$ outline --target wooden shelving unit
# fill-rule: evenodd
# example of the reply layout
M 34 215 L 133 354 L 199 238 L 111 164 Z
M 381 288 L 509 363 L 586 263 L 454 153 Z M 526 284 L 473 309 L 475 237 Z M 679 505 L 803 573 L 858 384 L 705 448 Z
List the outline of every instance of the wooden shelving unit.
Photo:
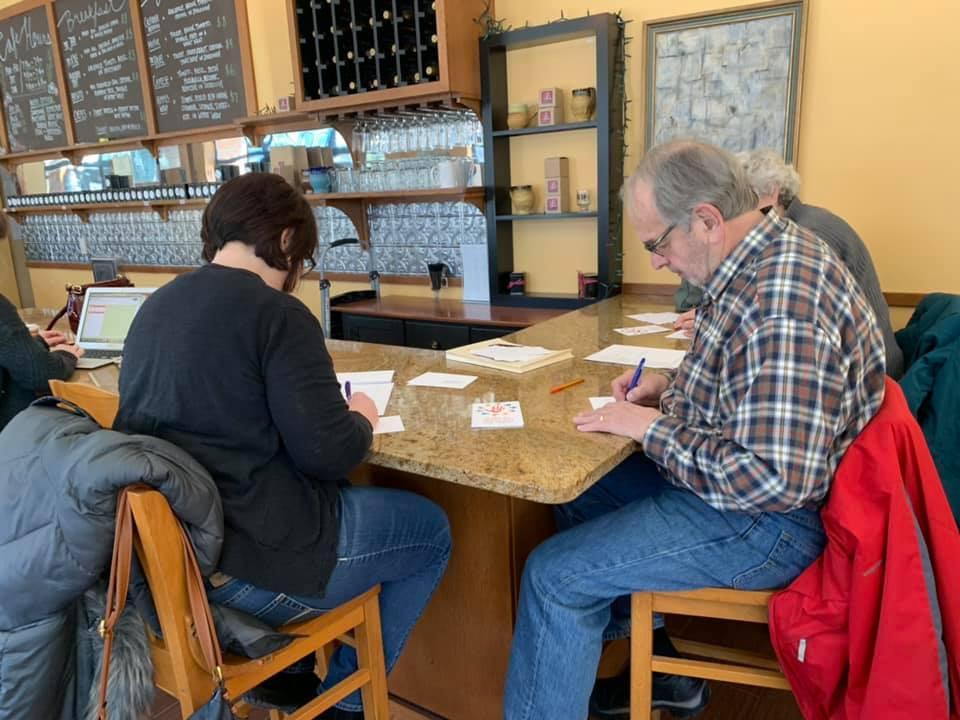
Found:
M 515 129 L 517 130 L 500 130 L 491 132 L 493 137 L 514 137 L 518 136 L 542 134 L 594 129 L 597 128 L 597 121 L 585 121 L 587 122 L 569 123 L 549 126 Z
M 484 188 L 467 188 L 463 189 L 439 189 L 361 193 L 306 194 L 305 197 L 311 205 L 335 207 L 345 213 L 356 226 L 361 242 L 365 247 L 369 240 L 369 226 L 367 218 L 367 211 L 370 205 L 394 203 L 446 202 L 464 201 L 484 211 Z M 8 208 L 3 211 L 12 216 L 55 214 L 74 214 L 87 223 L 92 212 L 104 212 L 154 211 L 166 222 L 171 210 L 205 208 L 210 198 L 150 200 L 104 203 L 87 203 L 67 205 L 50 205 Z
M 105 203 L 87 203 L 68 205 L 51 205 L 9 208 L 4 209 L 4 212 L 12 216 L 62 214 L 73 214 L 81 218 L 84 222 L 88 222 L 90 214 L 96 212 L 107 212 L 154 211 L 166 222 L 171 210 L 186 209 L 196 209 L 205 207 L 210 199 L 204 198 L 196 199 L 151 200 Z
M 597 218 L 599 214 L 595 211 L 589 212 L 573 212 L 548 214 L 544 213 L 535 213 L 523 215 L 518 215 L 514 214 L 495 217 L 496 222 L 531 221 L 554 221 L 576 219 L 582 219 Z
M 492 304 L 550 307 L 579 307 L 596 301 L 567 294 L 541 294 L 511 295 L 506 291 L 504 280 L 507 273 L 524 268 L 514 268 L 514 222 L 563 220 L 595 219 L 598 279 L 606 297 L 620 293 L 622 281 L 622 236 L 614 230 L 619 190 L 623 180 L 623 146 L 616 134 L 623 129 L 622 99 L 618 94 L 616 65 L 622 30 L 616 15 L 599 14 L 493 35 L 481 41 L 480 50 L 483 119 L 486 160 L 485 172 L 490 294 Z M 595 120 L 515 130 L 506 129 L 508 108 L 507 53 L 512 50 L 545 45 L 592 36 L 596 42 L 596 101 Z M 515 215 L 511 213 L 510 188 L 510 159 L 512 138 L 551 133 L 561 134 L 575 131 L 595 131 L 597 145 L 596 212 L 579 213 Z M 557 139 L 557 154 L 562 154 L 561 135 Z

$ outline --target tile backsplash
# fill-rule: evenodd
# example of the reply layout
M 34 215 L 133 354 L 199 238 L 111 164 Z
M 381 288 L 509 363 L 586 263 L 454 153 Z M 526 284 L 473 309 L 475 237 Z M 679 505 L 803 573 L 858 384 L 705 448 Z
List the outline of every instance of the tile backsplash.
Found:
M 171 211 L 167 222 L 152 212 L 128 212 L 90 213 L 88 224 L 71 214 L 26 215 L 20 225 L 28 259 L 32 261 L 86 263 L 92 257 L 117 257 L 123 265 L 195 266 L 201 263 L 200 210 Z M 453 276 L 463 275 L 461 245 L 486 243 L 486 220 L 480 210 L 466 202 L 374 205 L 368 212 L 374 268 L 386 275 L 426 275 L 426 262 L 445 262 Z M 356 236 L 356 230 L 346 215 L 332 207 L 314 208 L 321 243 L 316 258 L 324 246 L 337 239 Z M 326 271 L 365 273 L 369 268 L 369 256 L 356 246 L 345 246 L 331 250 L 326 257 Z

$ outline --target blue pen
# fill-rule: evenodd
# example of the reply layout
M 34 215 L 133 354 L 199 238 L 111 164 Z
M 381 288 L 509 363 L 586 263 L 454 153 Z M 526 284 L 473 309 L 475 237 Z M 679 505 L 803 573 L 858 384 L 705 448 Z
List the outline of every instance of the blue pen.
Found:
M 634 374 L 628 387 L 627 393 L 633 390 L 637 385 L 640 379 L 645 363 L 645 357 L 640 359 L 640 360 Z
M 346 381 L 344 386 L 346 398 L 349 402 L 352 396 L 351 385 L 350 381 Z

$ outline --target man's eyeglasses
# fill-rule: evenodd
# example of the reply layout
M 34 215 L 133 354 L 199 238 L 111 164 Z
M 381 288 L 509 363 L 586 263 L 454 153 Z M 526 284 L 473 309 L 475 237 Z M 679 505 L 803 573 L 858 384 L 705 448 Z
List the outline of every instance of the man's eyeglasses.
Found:
M 677 223 L 673 223 L 667 227 L 665 231 L 661 235 L 654 239 L 645 241 L 643 243 L 644 248 L 649 252 L 662 255 L 661 248 L 663 246 L 671 232 L 675 229 Z

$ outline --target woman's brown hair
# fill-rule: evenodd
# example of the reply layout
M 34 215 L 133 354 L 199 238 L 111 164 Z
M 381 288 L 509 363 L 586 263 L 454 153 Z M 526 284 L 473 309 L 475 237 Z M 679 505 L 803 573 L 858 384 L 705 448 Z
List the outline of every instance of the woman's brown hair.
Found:
M 219 250 L 231 242 L 240 242 L 254 247 L 256 255 L 272 268 L 288 272 L 282 289 L 289 293 L 295 288 L 305 264 L 313 257 L 318 245 L 317 227 L 311 208 L 303 196 L 279 175 L 264 173 L 249 173 L 230 180 L 217 191 L 204 211 L 202 222 L 203 259 L 210 262 Z M 293 229 L 287 249 L 281 248 L 281 236 L 287 228 Z

